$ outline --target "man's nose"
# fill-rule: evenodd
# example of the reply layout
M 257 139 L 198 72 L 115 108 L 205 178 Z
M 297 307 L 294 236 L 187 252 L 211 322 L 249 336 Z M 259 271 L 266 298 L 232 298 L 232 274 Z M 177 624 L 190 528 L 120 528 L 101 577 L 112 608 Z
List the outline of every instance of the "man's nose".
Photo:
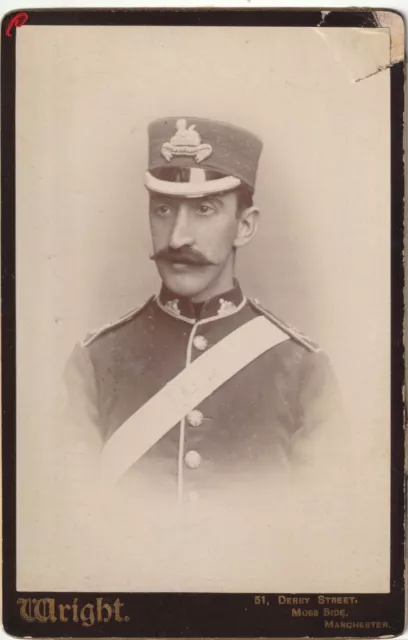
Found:
M 189 231 L 189 222 L 188 207 L 183 204 L 179 206 L 169 240 L 169 247 L 173 249 L 178 249 L 184 246 L 191 246 L 194 241 Z

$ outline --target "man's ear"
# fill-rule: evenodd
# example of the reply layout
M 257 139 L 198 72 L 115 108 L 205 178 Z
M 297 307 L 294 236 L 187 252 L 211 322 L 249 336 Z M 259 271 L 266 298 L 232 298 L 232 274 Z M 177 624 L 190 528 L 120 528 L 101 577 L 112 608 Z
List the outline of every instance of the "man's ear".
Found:
M 252 205 L 251 207 L 244 209 L 239 215 L 236 237 L 234 241 L 234 247 L 241 247 L 248 243 L 255 235 L 257 231 L 259 223 L 260 213 L 259 209 Z

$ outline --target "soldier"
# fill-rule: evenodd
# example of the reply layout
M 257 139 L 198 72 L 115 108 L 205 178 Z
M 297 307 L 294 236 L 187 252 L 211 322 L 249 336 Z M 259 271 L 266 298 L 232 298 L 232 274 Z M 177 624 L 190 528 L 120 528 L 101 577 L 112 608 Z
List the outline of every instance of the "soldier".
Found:
M 253 202 L 256 173 L 262 145 L 258 136 L 230 124 L 203 119 L 171 117 L 154 121 L 149 127 L 149 165 L 144 178 L 150 199 L 149 212 L 154 259 L 163 284 L 160 291 L 139 308 L 91 336 L 75 348 L 68 375 L 70 385 L 80 391 L 89 419 L 95 424 L 103 444 L 101 466 L 105 479 L 112 485 L 132 476 L 141 478 L 160 495 L 177 496 L 180 504 L 215 494 L 253 501 L 252 487 L 270 487 L 277 474 L 305 463 L 314 464 L 336 447 L 333 426 L 338 397 L 334 376 L 328 358 L 314 343 L 245 295 L 234 275 L 237 250 L 255 237 L 260 215 Z

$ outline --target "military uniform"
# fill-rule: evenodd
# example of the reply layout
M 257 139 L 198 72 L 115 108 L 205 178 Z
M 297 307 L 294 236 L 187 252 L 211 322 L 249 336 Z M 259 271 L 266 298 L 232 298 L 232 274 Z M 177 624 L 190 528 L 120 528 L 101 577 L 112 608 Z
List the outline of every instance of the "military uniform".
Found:
M 210 392 L 203 392 L 200 401 L 153 439 L 146 423 L 134 427 L 116 450 L 116 459 L 123 455 L 128 460 L 116 478 L 121 482 L 132 476 L 160 495 L 177 495 L 182 503 L 196 500 L 198 496 L 225 495 L 253 500 L 252 486 L 266 486 L 267 496 L 276 474 L 315 458 L 317 443 L 322 437 L 326 447 L 335 446 L 333 426 L 338 404 L 337 386 L 327 356 L 313 343 L 264 309 L 257 301 L 247 298 L 236 281 L 231 289 L 197 306 L 162 286 L 160 293 L 122 319 L 91 336 L 75 349 L 68 375 L 70 385 L 81 398 L 81 406 L 98 430 L 105 448 L 115 441 L 125 425 L 147 407 L 167 400 L 161 416 L 156 405 L 150 428 L 157 428 L 155 422 L 165 420 L 172 407 L 171 399 L 159 394 L 184 373 L 187 380 L 192 365 L 226 339 L 261 317 L 277 331 L 278 340 L 232 371 Z M 154 122 L 150 130 L 149 170 L 144 180 L 150 191 L 188 197 L 231 190 L 243 183 L 253 188 L 261 144 L 255 136 L 226 124 L 194 119 L 188 129 L 186 119 L 168 119 Z M 225 351 L 219 368 L 252 346 L 243 340 Z M 132 448 L 139 449 L 138 432 L 147 443 L 132 459 Z M 206 385 L 208 381 L 198 379 L 197 385 Z M 177 169 L 182 169 L 185 176 L 180 179 Z
M 265 314 L 271 323 L 276 323 L 288 338 L 264 353 L 232 377 L 175 425 L 135 463 L 134 468 L 152 476 L 151 483 L 157 486 L 162 482 L 163 487 L 176 495 L 178 483 L 182 483 L 183 498 L 190 499 L 203 491 L 233 487 L 240 477 L 263 476 L 299 463 L 307 454 L 316 432 L 331 428 L 338 400 L 335 379 L 327 357 L 318 347 L 267 312 L 256 302 L 245 297 L 237 282 L 233 289 L 206 302 L 197 316 L 193 304 L 187 299 L 177 298 L 163 286 L 159 296 L 152 298 L 142 307 L 111 326 L 105 328 L 78 346 L 74 354 L 75 368 L 83 380 L 82 390 L 88 415 L 97 427 L 104 442 L 109 440 L 121 426 L 174 377 L 227 335 L 259 315 Z

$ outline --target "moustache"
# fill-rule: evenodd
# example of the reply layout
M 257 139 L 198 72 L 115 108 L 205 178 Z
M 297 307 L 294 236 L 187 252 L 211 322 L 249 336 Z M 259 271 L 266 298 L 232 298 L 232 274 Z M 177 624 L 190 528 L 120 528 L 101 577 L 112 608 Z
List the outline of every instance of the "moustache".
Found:
M 173 263 L 177 263 L 194 265 L 207 266 L 214 264 L 206 258 L 202 253 L 196 250 L 184 247 L 180 249 L 173 249 L 169 247 L 157 251 L 150 256 L 150 259 L 155 261 L 162 260 L 166 260 Z

